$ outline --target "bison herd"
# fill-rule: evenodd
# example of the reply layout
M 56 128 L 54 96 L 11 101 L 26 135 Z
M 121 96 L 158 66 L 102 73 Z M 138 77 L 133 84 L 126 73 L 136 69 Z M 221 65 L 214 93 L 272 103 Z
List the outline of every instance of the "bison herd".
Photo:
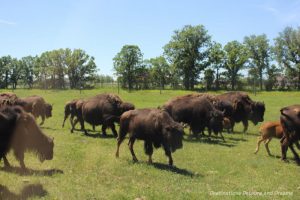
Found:
M 64 117 L 62 127 L 65 125 L 65 121 L 69 118 L 71 126 L 71 134 L 79 122 L 80 128 L 86 135 L 85 123 L 92 125 L 94 130 L 97 125 L 102 125 L 102 134 L 106 136 L 106 129 L 110 128 L 114 136 L 117 137 L 117 146 L 116 157 L 119 157 L 119 149 L 127 134 L 129 138 L 128 146 L 134 161 L 138 161 L 133 148 L 136 139 L 144 141 L 144 149 L 149 158 L 148 162 L 152 163 L 153 148 L 163 147 L 165 153 L 169 160 L 169 165 L 173 165 L 172 153 L 183 146 L 184 127 L 189 127 L 192 134 L 196 138 L 204 134 L 204 130 L 207 129 L 209 139 L 212 132 L 216 135 L 219 135 L 225 141 L 222 132 L 225 128 L 229 134 L 234 131 L 235 123 L 243 122 L 244 132 L 248 130 L 248 121 L 252 121 L 254 125 L 264 121 L 265 104 L 262 102 L 253 101 L 246 92 L 229 92 L 224 94 L 216 95 L 202 93 L 185 95 L 173 98 L 157 108 L 147 109 L 135 109 L 134 105 L 130 103 L 122 101 L 118 95 L 105 93 L 86 99 L 76 99 L 66 103 L 64 113 Z M 42 97 L 36 96 L 32 96 L 24 98 L 18 98 L 14 93 L 2 93 L 0 96 L 0 162 L 3 157 L 5 168 L 10 166 L 6 156 L 9 151 L 13 150 L 16 158 L 20 163 L 22 169 L 25 169 L 24 158 L 24 152 L 27 150 L 35 152 L 40 161 L 49 160 L 53 159 L 53 152 L 54 144 L 53 139 L 44 134 L 35 121 L 36 118 L 41 117 L 42 121 L 40 125 L 44 124 L 45 119 L 52 116 L 52 105 L 46 102 Z M 286 160 L 286 153 L 289 147 L 293 153 L 297 162 L 300 163 L 299 157 L 293 146 L 295 145 L 300 149 L 299 141 L 300 137 L 300 104 L 281 108 L 280 122 L 267 122 L 262 125 L 260 129 L 261 136 L 259 137 L 256 152 L 258 152 L 260 143 L 264 141 L 267 152 L 270 155 L 268 144 L 273 137 L 281 139 L 282 160 Z M 115 127 L 115 123 L 119 124 L 120 128 L 118 134 Z

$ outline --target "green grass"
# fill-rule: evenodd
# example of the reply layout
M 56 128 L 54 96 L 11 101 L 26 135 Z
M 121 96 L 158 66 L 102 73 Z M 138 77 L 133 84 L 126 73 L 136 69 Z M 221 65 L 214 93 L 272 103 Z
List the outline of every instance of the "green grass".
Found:
M 53 117 L 46 120 L 43 129 L 45 133 L 54 137 L 55 146 L 54 159 L 41 164 L 32 153 L 27 153 L 25 157 L 25 163 L 32 173 L 24 175 L 14 172 L 7 172 L 0 168 L 0 185 L 4 186 L 12 193 L 19 194 L 24 187 L 29 184 L 40 184 L 47 193 L 41 198 L 48 199 L 134 199 L 138 197 L 146 199 L 244 199 L 250 196 L 211 196 L 210 191 L 237 192 L 293 192 L 293 196 L 262 196 L 266 199 L 298 199 L 300 194 L 299 168 L 292 159 L 292 153 L 288 152 L 289 163 L 280 162 L 280 149 L 279 140 L 274 139 L 270 144 L 270 149 L 275 157 L 269 157 L 262 144 L 259 155 L 254 154 L 259 126 L 250 125 L 248 134 L 237 133 L 233 134 L 224 134 L 226 142 L 213 138 L 210 144 L 205 139 L 191 140 L 186 136 L 183 149 L 176 151 L 173 155 L 174 163 L 177 168 L 168 168 L 167 163 L 167 158 L 161 148 L 154 151 L 153 160 L 156 164 L 150 165 L 146 163 L 147 158 L 143 151 L 143 141 L 137 141 L 134 148 L 140 162 L 133 163 L 127 145 L 127 139 L 121 146 L 119 159 L 115 159 L 116 142 L 115 138 L 88 137 L 77 131 L 71 134 L 69 122 L 67 122 L 65 128 L 61 128 L 63 117 L 63 110 L 65 102 L 74 98 L 89 97 L 102 92 L 117 92 L 117 90 L 105 89 L 96 90 L 86 90 L 81 93 L 75 90 L 62 91 L 58 90 L 49 91 L 39 90 L 15 90 L 16 94 L 21 97 L 37 94 L 42 96 L 49 102 L 54 104 Z M 264 101 L 266 105 L 265 121 L 278 120 L 280 107 L 300 102 L 300 92 L 263 92 L 251 97 L 255 100 Z M 126 101 L 133 102 L 137 108 L 152 107 L 157 107 L 172 97 L 188 93 L 184 91 L 164 91 L 160 96 L 159 91 L 149 90 L 151 91 L 136 91 L 129 93 L 125 91 L 120 92 L 121 98 Z M 19 167 L 18 163 L 11 152 L 8 157 L 12 165 Z M 239 123 L 234 130 L 239 132 L 243 129 Z M 252 196 L 252 200 L 263 198 L 258 196 Z M 96 131 L 95 135 L 101 131 L 99 126 Z M 54 173 L 44 173 L 53 171 L 55 169 Z M 4 167 L 2 161 L 0 167 Z

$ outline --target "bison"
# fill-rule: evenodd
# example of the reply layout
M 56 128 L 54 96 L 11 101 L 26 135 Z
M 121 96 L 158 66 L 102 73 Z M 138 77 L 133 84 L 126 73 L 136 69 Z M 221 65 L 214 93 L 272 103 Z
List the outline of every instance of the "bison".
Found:
M 134 143 L 136 139 L 144 140 L 144 148 L 145 152 L 149 157 L 149 163 L 152 163 L 153 146 L 156 148 L 163 146 L 166 155 L 169 159 L 169 165 L 173 165 L 173 161 L 172 157 L 171 152 L 175 152 L 178 149 L 182 148 L 182 141 L 184 132 L 182 125 L 174 121 L 167 112 L 159 109 L 138 109 L 134 110 L 128 111 L 122 114 L 120 121 L 120 128 L 119 135 L 117 139 L 117 146 L 116 157 L 119 157 L 119 149 L 121 144 L 125 138 L 126 134 L 129 133 L 129 143 L 128 143 L 131 154 L 134 161 L 138 161 L 135 155 L 133 148 Z
M 271 156 L 270 149 L 269 151 L 268 145 L 269 143 L 274 137 L 280 139 L 283 137 L 283 129 L 279 121 L 274 121 L 276 122 L 267 122 L 261 125 L 259 131 L 261 135 L 258 139 L 257 146 L 255 153 L 256 154 L 259 150 L 260 143 L 263 142 L 265 143 L 265 147 L 267 151 L 269 156 Z
M 23 98 L 20 99 L 19 102 L 23 102 L 25 104 L 22 106 L 26 112 L 28 112 L 32 113 L 35 118 L 41 117 L 42 119 L 42 123 L 41 121 L 40 125 L 43 125 L 45 120 L 45 118 L 49 118 L 52 117 L 52 112 L 53 106 L 48 103 L 45 102 L 44 98 L 36 95 L 32 96 L 31 96 Z
M 54 144 L 53 139 L 45 135 L 38 126 L 35 121 L 32 115 L 29 113 L 24 112 L 22 108 L 18 106 L 7 106 L 0 109 L 0 161 L 3 157 L 5 167 L 10 167 L 10 165 L 6 157 L 6 156 L 10 149 L 12 149 L 16 158 L 19 162 L 22 169 L 25 169 L 24 156 L 24 152 L 28 150 L 36 153 L 40 161 L 42 162 L 45 160 L 51 160 L 53 157 L 53 152 Z
M 298 164 L 300 164 L 300 161 L 299 156 L 293 147 L 293 144 L 297 144 L 298 148 L 299 147 L 298 142 L 300 139 L 300 105 L 290 105 L 292 106 L 285 107 L 280 110 L 281 114 L 280 118 L 280 122 L 282 126 L 283 130 L 283 136 L 281 140 L 281 146 L 282 154 L 281 158 L 282 160 L 286 160 L 286 155 L 288 147 L 289 147 L 294 155 L 295 159 Z
M 129 110 L 134 110 L 134 105 L 130 103 L 124 102 L 120 99 L 120 97 L 114 94 L 110 94 L 104 93 L 91 98 L 86 100 L 82 102 L 81 111 L 82 113 L 78 115 L 78 119 L 81 125 L 82 130 L 87 134 L 87 132 L 84 127 L 84 121 L 94 126 L 98 125 L 102 125 L 102 131 L 103 135 L 106 135 L 106 127 L 110 127 L 115 137 L 117 136 L 117 132 L 115 129 L 114 123 L 119 121 L 121 115 L 125 112 Z
M 252 121 L 254 125 L 256 125 L 264 120 L 265 104 L 262 102 L 256 102 L 252 100 L 251 99 L 247 93 L 243 92 L 230 92 L 215 96 L 220 100 L 230 102 L 233 106 L 232 122 L 237 122 L 242 122 L 244 126 L 244 132 L 246 132 L 248 128 L 248 120 Z M 232 125 L 232 129 L 233 131 L 234 123 Z
M 222 123 L 224 115 L 224 112 L 217 110 L 209 100 L 205 97 L 201 97 L 193 98 L 190 96 L 180 96 L 182 97 L 177 97 L 168 101 L 168 102 L 164 104 L 162 108 L 169 113 L 172 118 L 177 122 L 181 122 L 189 125 L 192 131 L 195 136 L 204 131 L 207 126 L 210 137 L 212 130 L 216 134 L 220 133 L 223 140 L 224 140 L 222 133 L 223 126 Z

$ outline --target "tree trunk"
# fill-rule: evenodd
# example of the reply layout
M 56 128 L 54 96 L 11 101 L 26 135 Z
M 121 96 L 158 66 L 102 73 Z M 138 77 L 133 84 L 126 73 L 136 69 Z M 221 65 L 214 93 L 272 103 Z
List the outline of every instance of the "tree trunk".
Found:
M 260 79 L 260 91 L 264 90 L 263 89 L 263 81 L 262 72 L 262 68 L 260 68 L 260 75 L 259 73 Z
M 217 67 L 216 72 L 216 90 L 219 90 L 219 70 Z

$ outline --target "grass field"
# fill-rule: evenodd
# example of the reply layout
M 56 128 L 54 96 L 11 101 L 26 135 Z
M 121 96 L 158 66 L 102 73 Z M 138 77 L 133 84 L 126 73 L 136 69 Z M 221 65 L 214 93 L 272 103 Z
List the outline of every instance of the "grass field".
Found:
M 232 134 L 224 134 L 225 142 L 218 138 L 213 138 L 211 142 L 204 138 L 196 140 L 185 136 L 183 148 L 173 154 L 174 163 L 175 167 L 168 167 L 167 158 L 161 148 L 154 151 L 153 159 L 154 165 L 147 164 L 147 158 L 143 151 L 143 141 L 136 141 L 135 149 L 139 162 L 133 164 L 126 140 L 121 146 L 119 159 L 115 159 L 116 141 L 113 137 L 104 138 L 99 136 L 100 127 L 96 127 L 96 132 L 91 132 L 90 138 L 77 130 L 71 135 L 69 121 L 67 121 L 65 128 L 61 128 L 65 102 L 74 98 L 89 97 L 102 92 L 111 92 L 110 89 L 98 89 L 79 92 L 70 90 L 65 91 L 21 90 L 14 91 L 20 97 L 36 94 L 42 96 L 49 102 L 54 104 L 53 117 L 46 120 L 43 129 L 45 133 L 54 137 L 55 146 L 54 159 L 41 164 L 32 153 L 27 153 L 25 157 L 25 163 L 30 170 L 27 174 L 19 174 L 19 164 L 11 153 L 8 158 L 12 165 L 17 167 L 11 172 L 3 170 L 3 162 L 0 163 L 0 185 L 8 193 L 15 195 L 21 194 L 23 189 L 30 184 L 35 184 L 33 189 L 38 195 L 30 198 L 59 199 L 132 199 L 138 198 L 147 199 L 244 199 L 251 196 L 245 196 L 245 192 L 252 193 L 251 199 L 299 199 L 300 193 L 300 172 L 299 168 L 292 159 L 292 153 L 288 151 L 289 164 L 280 161 L 280 148 L 279 141 L 275 139 L 270 143 L 270 149 L 274 156 L 268 156 L 263 144 L 257 156 L 253 153 L 256 146 L 259 126 L 254 126 L 250 123 L 248 134 L 241 134 L 242 127 L 239 123 L 235 129 L 238 133 Z M 284 106 L 300 102 L 300 93 L 294 92 L 263 92 L 251 97 L 255 100 L 264 101 L 266 105 L 265 120 L 277 120 L 279 116 L 279 109 Z M 168 90 L 159 95 L 159 91 L 138 91 L 129 93 L 125 91 L 120 92 L 121 98 L 126 101 L 133 102 L 137 108 L 152 107 L 157 107 L 172 97 L 188 93 L 184 91 L 176 91 Z M 212 196 L 212 192 L 236 192 L 235 196 L 224 195 L 220 196 Z M 253 192 L 273 192 L 273 195 L 258 196 Z M 277 192 L 291 192 L 287 196 Z M 111 135 L 110 129 L 107 133 Z

